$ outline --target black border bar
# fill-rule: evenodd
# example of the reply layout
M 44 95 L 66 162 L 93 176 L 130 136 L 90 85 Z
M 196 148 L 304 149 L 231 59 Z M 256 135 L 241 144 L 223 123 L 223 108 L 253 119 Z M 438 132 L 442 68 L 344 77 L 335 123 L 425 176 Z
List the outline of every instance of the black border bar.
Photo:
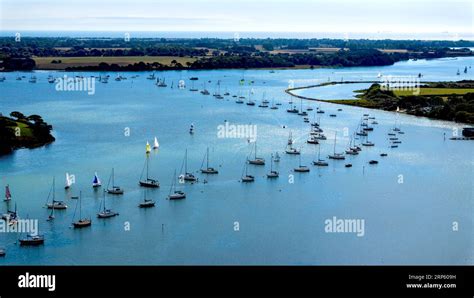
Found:
M 0 297 L 19 296 L 142 296 L 150 295 L 171 296 L 306 296 L 324 295 L 331 296 L 390 296 L 394 295 L 415 296 L 445 296 L 474 297 L 474 267 L 470 266 L 0 266 Z M 55 275 L 56 288 L 53 293 L 44 288 L 18 288 L 19 275 L 27 273 L 37 275 Z M 408 288 L 406 284 L 455 284 L 455 288 Z M 423 276 L 424 280 L 415 280 L 412 276 Z

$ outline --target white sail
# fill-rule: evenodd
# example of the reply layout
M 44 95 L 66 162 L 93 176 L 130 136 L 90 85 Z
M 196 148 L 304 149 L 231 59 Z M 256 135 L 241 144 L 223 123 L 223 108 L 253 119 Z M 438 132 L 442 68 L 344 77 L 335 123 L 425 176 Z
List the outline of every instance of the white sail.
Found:
M 159 144 L 157 139 L 155 136 L 154 141 L 153 149 L 158 149 L 159 148 Z
M 99 186 L 101 186 L 101 182 L 98 176 L 97 172 L 95 172 L 93 183 L 93 185 L 94 187 Z
M 68 173 L 66 173 L 66 182 L 65 187 L 68 188 L 72 185 L 71 177 L 70 177 Z

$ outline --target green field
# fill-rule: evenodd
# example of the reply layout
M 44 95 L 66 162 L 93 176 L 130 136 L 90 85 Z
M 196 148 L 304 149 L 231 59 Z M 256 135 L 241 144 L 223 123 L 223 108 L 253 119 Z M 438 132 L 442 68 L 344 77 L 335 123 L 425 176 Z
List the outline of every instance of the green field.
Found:
M 20 136 L 18 137 L 29 138 L 33 137 L 32 131 L 29 125 L 25 123 L 20 121 L 16 121 L 6 117 L 1 117 L 1 119 L 7 123 L 10 128 L 14 130 L 18 127 L 20 128 Z
M 186 67 L 186 62 L 194 62 L 198 58 L 170 56 L 124 56 L 122 57 L 37 57 L 33 58 L 36 63 L 37 69 L 52 70 L 61 70 L 67 67 L 88 66 L 95 66 L 102 62 L 110 64 L 116 64 L 123 66 L 140 62 L 149 63 L 157 62 L 166 65 L 170 65 L 173 60 L 174 60 Z M 61 60 L 61 64 L 51 64 L 52 60 Z
M 474 89 L 464 88 L 420 88 L 420 93 L 415 95 L 413 90 L 394 90 L 395 95 L 400 96 L 421 95 L 443 95 L 458 94 L 462 95 L 468 93 L 474 93 Z

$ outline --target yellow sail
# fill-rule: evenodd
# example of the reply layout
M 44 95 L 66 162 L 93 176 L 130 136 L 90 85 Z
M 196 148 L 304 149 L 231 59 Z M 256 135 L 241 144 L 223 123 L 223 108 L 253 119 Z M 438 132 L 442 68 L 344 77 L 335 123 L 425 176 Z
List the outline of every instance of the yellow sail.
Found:
M 151 147 L 149 143 L 147 141 L 146 148 L 146 153 L 150 153 L 151 151 Z

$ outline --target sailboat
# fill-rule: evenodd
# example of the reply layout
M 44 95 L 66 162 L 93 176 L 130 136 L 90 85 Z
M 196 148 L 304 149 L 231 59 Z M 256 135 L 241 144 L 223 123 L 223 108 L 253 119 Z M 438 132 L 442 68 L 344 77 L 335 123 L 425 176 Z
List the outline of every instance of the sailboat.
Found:
M 153 149 L 155 149 L 155 150 L 159 148 L 159 144 L 157 139 L 155 136 L 154 141 Z
M 82 228 L 86 227 L 91 226 L 92 220 L 91 222 L 91 218 L 82 218 L 82 203 L 81 205 L 82 199 L 82 193 L 80 190 L 78 202 L 76 204 L 76 208 L 74 212 L 72 225 L 73 225 L 74 228 Z M 76 221 L 74 221 L 74 217 L 78 206 L 79 204 L 79 219 Z
M 50 203 L 46 202 L 46 207 L 49 209 L 55 209 L 62 210 L 67 209 L 67 206 L 64 201 L 57 201 L 55 198 L 55 178 L 53 178 L 52 189 L 51 187 L 50 193 L 48 196 L 47 201 L 49 200 L 49 196 L 52 192 L 52 202 Z
M 294 169 L 295 172 L 302 172 L 300 173 L 306 172 L 310 172 L 310 171 L 309 167 L 305 166 L 301 164 L 301 154 L 299 157 L 299 166 L 295 168 Z
M 15 207 L 14 211 L 9 210 L 9 208 L 7 208 L 7 213 L 3 214 L 2 213 L 1 219 L 7 222 L 9 226 L 11 226 L 17 223 L 19 218 L 18 219 L 17 206 L 15 202 Z
M 106 193 L 104 192 L 102 204 L 100 204 L 104 206 L 103 207 L 101 211 L 100 209 L 97 215 L 98 218 L 108 218 L 112 217 L 117 216 L 120 214 L 118 213 L 106 208 Z
M 144 168 L 143 168 L 139 182 L 139 185 L 145 187 L 153 188 L 157 188 L 159 187 L 159 183 L 158 180 L 150 178 L 149 175 L 149 154 L 146 154 L 146 158 Z M 147 178 L 143 179 L 143 173 L 145 169 L 146 167 L 146 177 Z
M 221 95 L 220 86 L 220 80 L 218 80 L 217 83 L 217 89 L 214 93 L 213 96 L 218 99 L 223 99 L 223 96 Z
M 317 108 L 317 109 L 316 113 L 320 114 L 324 114 L 325 113 L 324 109 L 323 111 L 319 105 Z
M 66 177 L 65 188 L 66 190 L 70 188 L 72 184 L 72 179 L 70 175 L 66 172 Z
M 146 152 L 147 154 L 151 152 L 151 147 L 148 141 L 147 140 L 146 147 Z
M 265 91 L 262 96 L 262 98 L 261 103 L 257 106 L 263 108 L 267 108 L 268 106 L 268 100 L 265 99 Z
M 360 150 L 359 150 L 360 148 L 356 146 L 353 146 L 353 143 L 354 137 L 355 136 L 351 137 L 349 144 L 349 148 L 345 151 L 346 154 L 353 155 L 358 155 Z
M 289 137 L 287 143 L 287 147 L 285 151 L 287 154 L 298 155 L 300 154 L 300 151 L 297 149 L 292 147 L 293 144 L 292 133 L 290 130 Z
M 254 158 L 253 160 L 249 159 L 248 158 L 248 162 L 249 164 L 258 165 L 265 165 L 265 159 L 260 157 L 257 157 L 257 143 L 255 140 L 255 144 L 254 153 L 255 153 Z
M 124 193 L 124 191 L 120 186 L 116 186 L 115 184 L 114 175 L 114 168 L 112 168 L 112 172 L 107 185 L 107 193 L 112 194 L 120 195 Z M 111 188 L 109 188 L 110 182 L 112 182 Z
M 287 110 L 288 113 L 292 113 L 297 114 L 298 112 L 298 108 L 297 110 L 296 106 L 294 106 L 292 107 L 290 102 L 290 108 L 288 109 Z
M 185 171 L 183 177 L 184 181 L 187 181 L 192 182 L 197 181 L 197 179 L 194 175 L 194 174 L 188 172 L 187 169 L 187 148 L 185 151 L 185 155 L 183 163 Z M 182 168 L 181 169 L 182 171 Z
M 158 79 L 157 83 L 156 83 L 158 87 L 167 87 L 167 84 L 165 82 L 165 78 L 163 78 L 163 80 Z
M 247 101 L 246 105 L 250 106 L 254 106 L 255 104 L 255 103 L 251 98 L 252 91 L 249 91 L 248 101 Z
M 372 146 L 376 145 L 372 142 L 368 140 L 368 136 L 366 136 L 366 138 L 365 142 L 362 142 L 362 145 L 365 146 Z
M 9 185 L 6 185 L 5 190 L 5 197 L 4 201 L 10 201 L 11 199 L 11 194 L 10 190 Z
M 97 188 L 101 186 L 101 182 L 97 174 L 97 172 L 95 172 L 95 173 L 92 185 L 94 187 L 92 188 Z
M 273 160 L 275 162 L 280 162 L 280 157 L 277 151 L 275 154 L 275 156 Z
M 307 141 L 308 144 L 317 144 L 315 145 L 319 144 L 319 142 L 317 138 L 313 135 L 310 134 L 310 138 Z
M 186 198 L 186 194 L 183 191 L 179 190 L 176 189 L 176 171 L 175 169 L 173 176 L 171 185 L 168 197 L 170 200 L 182 199 Z
M 270 171 L 267 175 L 267 178 L 275 178 L 279 177 L 279 175 L 278 171 L 273 170 L 273 166 L 274 158 L 273 154 L 271 154 L 271 160 Z
M 155 201 L 150 199 L 147 199 L 147 190 L 144 190 L 144 198 L 143 202 L 140 202 L 138 206 L 140 208 L 147 208 L 154 207 L 155 205 Z
M 255 177 L 251 175 L 248 174 L 248 165 L 249 164 L 245 163 L 244 168 L 245 175 L 244 176 L 242 172 L 242 175 L 241 182 L 246 183 L 250 182 L 254 182 L 255 181 Z
M 210 95 L 210 93 L 206 88 L 206 84 L 204 81 L 203 87 L 204 85 L 203 89 L 204 88 L 200 93 L 204 95 Z
M 224 94 L 222 95 L 226 96 L 230 96 L 230 94 L 227 89 L 227 88 L 226 86 Z
M 24 238 L 20 239 L 19 240 L 20 246 L 36 246 L 43 245 L 45 240 L 43 235 L 39 235 L 27 234 Z
M 322 147 L 318 146 L 318 157 L 317 161 L 313 161 L 313 165 L 318 166 L 328 166 L 328 164 L 325 160 L 320 158 L 320 154 L 321 148 Z
M 300 99 L 300 110 L 298 111 L 298 115 L 301 116 L 306 116 L 308 115 L 306 111 L 303 110 L 302 101 L 302 99 Z
M 194 92 L 200 91 L 198 89 L 194 87 L 194 80 L 191 80 L 192 85 L 190 89 L 189 90 L 189 91 Z
M 334 148 L 333 155 L 328 155 L 329 160 L 330 159 L 339 160 L 343 160 L 345 159 L 345 155 L 344 157 L 343 153 L 336 153 L 335 151 L 336 147 L 336 143 L 337 131 L 335 134 L 334 144 Z
M 275 105 L 274 100 L 273 98 L 272 101 L 272 105 L 270 109 L 274 110 L 278 109 L 278 105 Z
M 218 171 L 212 167 L 209 166 L 209 148 L 207 148 L 207 150 L 201 166 L 201 173 L 206 174 L 218 174 Z M 205 158 L 206 162 L 206 168 L 203 168 L 204 160 Z

